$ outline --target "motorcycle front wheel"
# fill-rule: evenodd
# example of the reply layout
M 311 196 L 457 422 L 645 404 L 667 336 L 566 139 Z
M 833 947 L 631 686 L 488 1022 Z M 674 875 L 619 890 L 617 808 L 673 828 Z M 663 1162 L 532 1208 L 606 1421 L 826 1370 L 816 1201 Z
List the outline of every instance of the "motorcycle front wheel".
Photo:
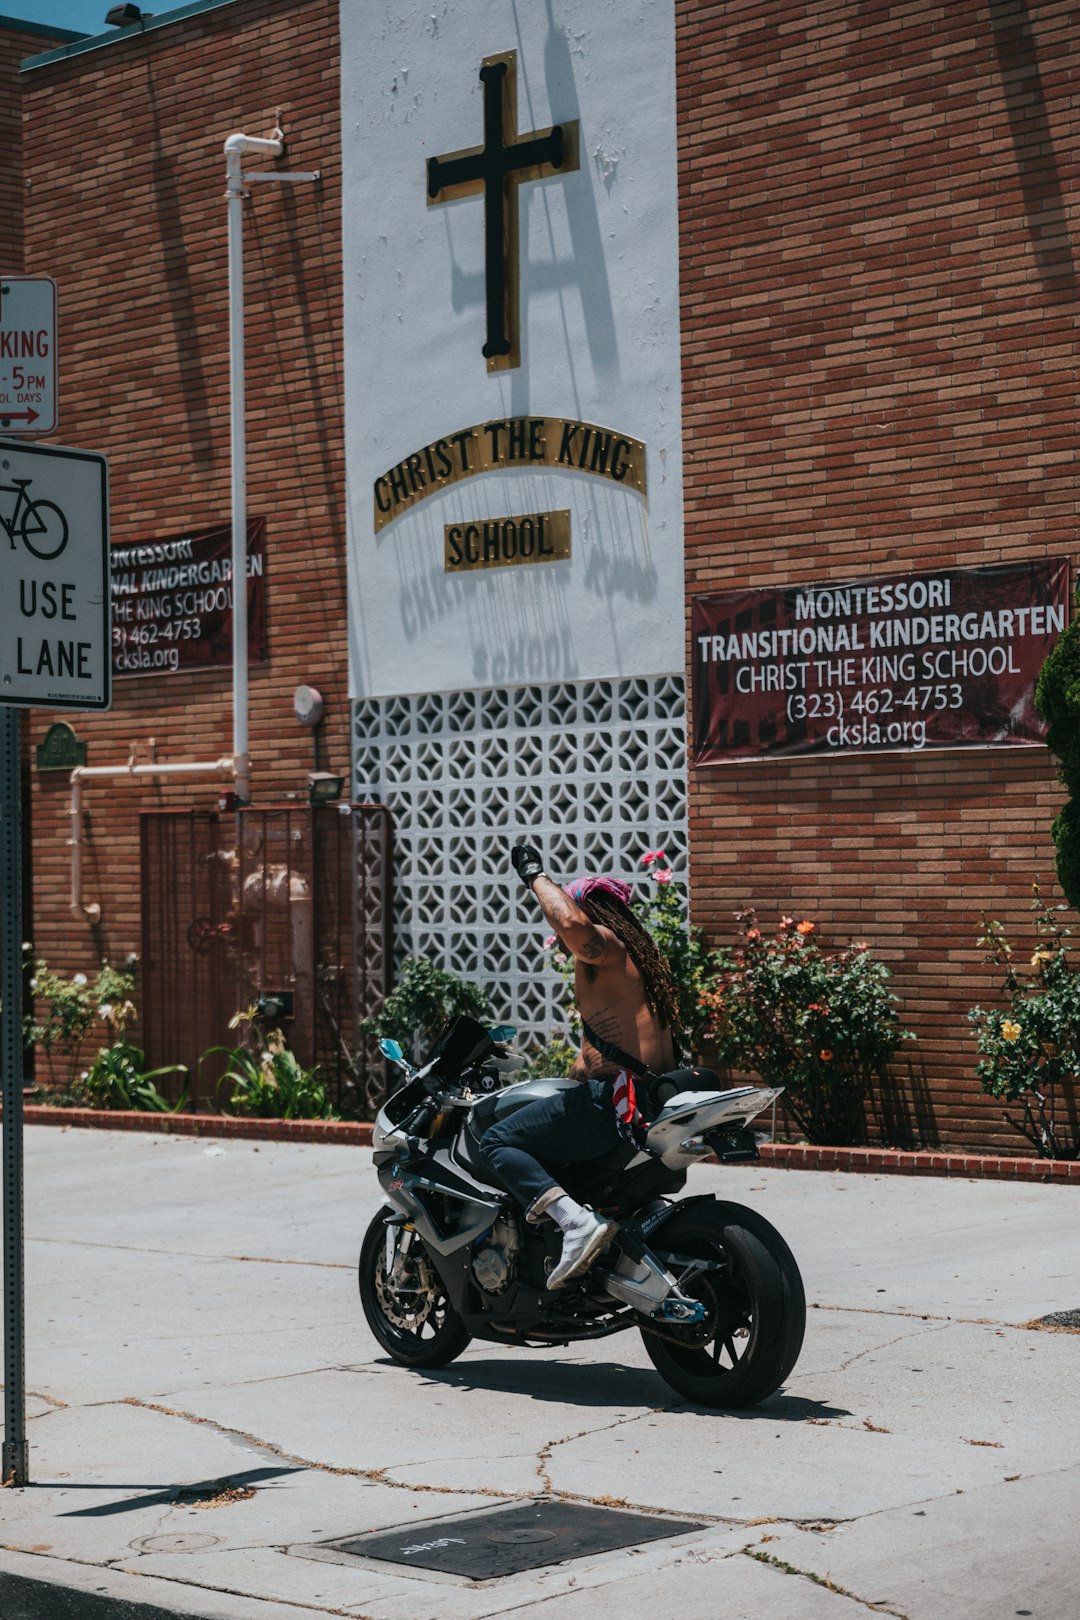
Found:
M 363 1242 L 359 1264 L 359 1291 L 365 1318 L 380 1346 L 399 1364 L 417 1368 L 441 1367 L 456 1358 L 470 1341 L 470 1336 L 451 1305 L 445 1289 L 418 1233 L 409 1232 L 407 1252 L 387 1269 L 387 1214 L 381 1210 L 370 1224 Z M 400 1238 L 401 1228 L 390 1228 Z
M 665 1380 L 680 1394 L 698 1404 L 720 1408 L 744 1408 L 766 1399 L 783 1383 L 798 1359 L 805 1327 L 805 1296 L 797 1265 L 781 1235 L 758 1213 L 734 1204 L 718 1203 L 694 1206 L 665 1223 L 652 1248 L 677 1278 L 687 1277 L 681 1291 L 705 1305 L 704 1321 L 684 1326 L 668 1323 L 640 1329 L 648 1356 Z

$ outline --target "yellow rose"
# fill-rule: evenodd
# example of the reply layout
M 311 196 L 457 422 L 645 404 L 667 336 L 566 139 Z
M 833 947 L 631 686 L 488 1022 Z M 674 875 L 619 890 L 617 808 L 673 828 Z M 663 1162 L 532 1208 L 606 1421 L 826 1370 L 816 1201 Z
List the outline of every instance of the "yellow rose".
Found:
M 1006 1041 L 1011 1043 L 1016 1041 L 1019 1037 L 1021 1033 L 1021 1026 L 1014 1021 L 1006 1019 L 1002 1022 L 1001 1030 L 1002 1038 Z
M 1033 954 L 1031 960 L 1032 967 L 1037 967 L 1042 963 L 1052 960 L 1054 951 L 1043 948 L 1039 948 Z

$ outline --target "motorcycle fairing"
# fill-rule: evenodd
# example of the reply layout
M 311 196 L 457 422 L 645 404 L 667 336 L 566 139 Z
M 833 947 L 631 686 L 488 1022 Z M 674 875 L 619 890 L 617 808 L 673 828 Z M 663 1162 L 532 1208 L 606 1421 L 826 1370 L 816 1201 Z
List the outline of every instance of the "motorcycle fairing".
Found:
M 615 1305 L 610 1300 L 590 1319 L 563 1317 L 557 1297 L 546 1290 L 543 1258 L 558 1259 L 558 1236 L 550 1223 L 529 1227 L 512 1199 L 474 1182 L 444 1147 L 430 1153 L 388 1155 L 377 1171 L 391 1208 L 404 1214 L 420 1234 L 452 1304 L 473 1337 L 524 1344 L 530 1340 L 547 1344 L 604 1336 L 630 1323 L 607 1324 Z M 497 1218 L 508 1215 L 519 1222 L 527 1275 L 516 1276 L 498 1296 L 485 1293 L 473 1274 L 472 1260 L 475 1247 L 486 1236 Z M 443 1210 L 434 1208 L 437 1200 L 446 1201 Z
M 496 1219 L 506 1201 L 505 1196 L 476 1181 L 450 1165 L 447 1149 L 417 1155 L 389 1154 L 377 1168 L 379 1180 L 391 1204 L 408 1214 L 434 1257 L 447 1255 L 484 1233 Z M 454 1220 L 440 1219 L 430 1194 L 447 1201 L 447 1213 L 453 1212 Z

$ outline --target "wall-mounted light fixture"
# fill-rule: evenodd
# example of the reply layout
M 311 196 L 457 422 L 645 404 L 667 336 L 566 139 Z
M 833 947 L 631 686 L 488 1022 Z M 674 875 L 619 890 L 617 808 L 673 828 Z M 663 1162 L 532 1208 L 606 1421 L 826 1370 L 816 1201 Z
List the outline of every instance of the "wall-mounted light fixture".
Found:
M 332 803 L 340 799 L 344 785 L 344 778 L 325 771 L 314 771 L 308 774 L 309 803 L 313 806 Z

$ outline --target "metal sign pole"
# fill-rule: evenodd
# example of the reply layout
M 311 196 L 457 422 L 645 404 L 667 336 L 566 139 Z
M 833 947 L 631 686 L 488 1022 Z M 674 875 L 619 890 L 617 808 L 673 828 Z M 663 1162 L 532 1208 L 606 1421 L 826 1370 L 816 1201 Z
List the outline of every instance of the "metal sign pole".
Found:
M 110 614 L 107 462 L 98 453 L 0 440 L 0 473 L 19 498 L 0 523 L 10 544 L 4 547 L 4 589 L 0 593 L 0 1095 L 2 1099 L 2 1155 L 5 1427 L 0 1464 L 3 1484 L 25 1486 L 28 1482 L 28 1443 L 26 1439 L 23 1190 L 23 1144 L 21 708 L 108 709 L 111 703 Z
M 5 1425 L 2 1452 L 2 1483 L 22 1487 L 28 1484 L 28 1445 L 26 1434 L 23 1227 L 23 1085 L 21 888 L 22 884 L 21 769 L 20 749 L 21 709 L 5 706 L 0 714 L 0 1075 L 2 1079 L 3 1129 L 2 1153 Z

